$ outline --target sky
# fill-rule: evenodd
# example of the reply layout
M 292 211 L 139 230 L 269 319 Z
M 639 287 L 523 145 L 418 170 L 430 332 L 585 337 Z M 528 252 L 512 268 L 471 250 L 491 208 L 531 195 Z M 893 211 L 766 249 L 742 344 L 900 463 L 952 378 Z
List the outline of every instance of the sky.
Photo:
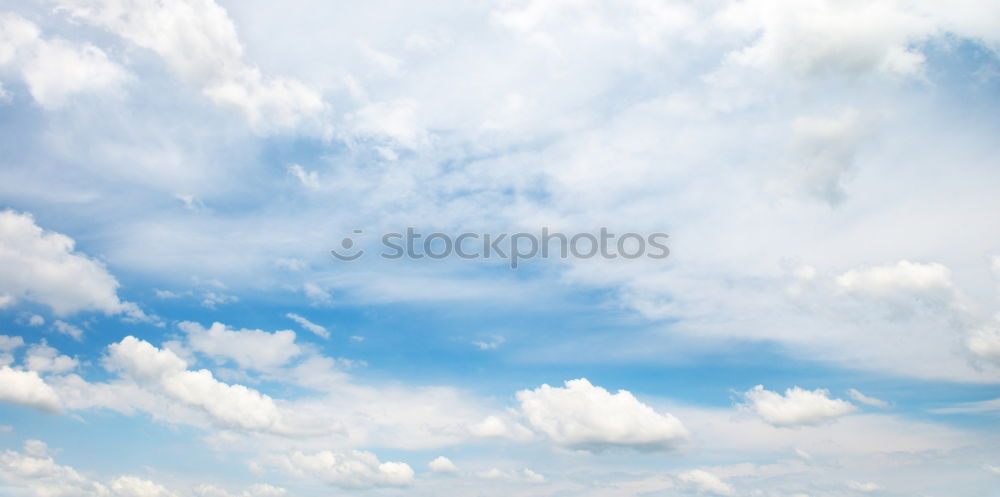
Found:
M 1000 496 L 1000 119 L 1000 3 L 983 0 L 710 0 L 560 0 L 319 2 L 315 0 L 3 0 L 0 17 L 0 495 L 15 497 L 638 497 Z M 524 257 L 516 266 L 504 257 L 380 258 L 385 233 L 533 235 L 544 229 L 563 234 L 665 235 L 668 257 Z

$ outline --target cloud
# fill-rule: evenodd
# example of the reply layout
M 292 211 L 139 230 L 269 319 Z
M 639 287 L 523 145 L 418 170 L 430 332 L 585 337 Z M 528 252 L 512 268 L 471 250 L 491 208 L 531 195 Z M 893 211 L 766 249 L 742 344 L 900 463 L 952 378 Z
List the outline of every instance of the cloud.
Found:
M 446 473 L 450 474 L 457 473 L 458 469 L 452 461 L 446 457 L 442 456 L 439 456 L 428 463 L 428 468 L 435 473 Z
M 164 487 L 151 481 L 133 476 L 121 476 L 111 481 L 110 487 L 117 496 L 124 497 L 179 497 L 175 494 Z
M 858 482 L 853 480 L 847 482 L 847 487 L 852 490 L 867 493 L 882 490 L 881 486 L 875 483 L 871 482 Z
M 995 321 L 993 324 L 981 327 L 974 330 L 970 333 L 965 342 L 968 350 L 978 357 L 991 362 L 1000 366 L 1000 328 Z
M 565 388 L 551 387 L 547 383 L 534 390 L 521 390 L 516 395 L 522 414 L 532 428 L 545 435 L 558 444 L 587 449 L 598 449 L 612 447 L 627 447 L 646 450 L 671 449 L 686 439 L 688 434 L 681 422 L 669 413 L 659 413 L 639 401 L 629 391 L 621 390 L 614 394 L 583 379 L 565 381 Z
M 891 407 L 890 403 L 883 400 L 868 396 L 853 388 L 848 390 L 849 397 L 855 401 L 863 404 L 882 409 L 885 409 Z
M 49 385 L 34 371 L 22 371 L 13 369 L 8 366 L 1 366 L 0 371 L 0 400 L 34 408 L 45 411 L 59 411 L 61 407 L 60 399 L 53 388 Z
M 810 391 L 795 387 L 787 389 L 784 395 L 764 389 L 763 385 L 758 385 L 743 394 L 746 403 L 745 407 L 770 424 L 781 427 L 819 424 L 854 411 L 856 407 L 847 401 L 829 398 L 829 391 L 824 389 Z
M 544 483 L 546 478 L 542 475 L 530 469 L 525 468 L 520 471 L 504 471 L 498 468 L 493 468 L 489 470 L 480 472 L 475 475 L 482 480 L 504 480 L 517 482 L 540 483 Z
M 255 484 L 237 494 L 231 493 L 225 490 L 212 485 L 200 485 L 194 489 L 196 494 L 201 497 L 282 497 L 288 494 L 286 489 L 267 484 Z
M 302 185 L 310 189 L 318 189 L 320 185 L 317 171 L 307 171 L 301 166 L 297 164 L 293 164 L 288 167 L 288 172 L 298 179 Z
M 82 341 L 84 331 L 78 327 L 61 320 L 57 320 L 53 323 L 53 327 L 59 332 L 72 338 L 77 341 Z
M 10 66 L 21 75 L 35 101 L 48 110 L 64 106 L 70 98 L 78 94 L 99 92 L 110 93 L 119 89 L 129 78 L 125 70 L 110 60 L 102 50 L 88 43 L 76 44 L 60 38 L 43 38 L 38 27 L 30 21 L 13 14 L 0 14 L 0 61 L 0 67 Z
M 57 464 L 42 444 L 30 440 L 25 443 L 24 453 L 8 450 L 0 453 L 0 475 L 13 488 L 26 490 L 40 497 L 107 497 L 109 493 L 108 488 L 100 483 L 90 480 L 71 467 Z
M 723 481 L 716 475 L 704 470 L 696 469 L 680 473 L 677 477 L 680 483 L 684 486 L 699 494 L 705 494 L 723 496 L 730 496 L 734 495 L 734 491 L 732 487 Z
M 316 478 L 337 487 L 353 489 L 405 486 L 412 482 L 414 475 L 412 468 L 408 464 L 397 462 L 380 462 L 376 456 L 369 452 L 354 450 L 346 453 L 336 453 L 329 451 L 324 451 L 308 454 L 297 451 L 285 456 L 280 456 L 274 461 L 277 466 L 294 476 Z
M 7 366 L 14 362 L 13 351 L 23 346 L 24 344 L 23 338 L 19 336 L 14 336 L 0 335 L 0 366 Z
M 730 53 L 727 59 L 735 64 L 762 69 L 771 69 L 803 76 L 816 76 L 834 74 L 855 78 L 875 73 L 903 76 L 921 75 L 926 57 L 912 46 L 934 34 L 936 26 L 911 10 L 903 8 L 894 2 L 882 1 L 854 4 L 823 0 L 785 4 L 770 0 L 750 0 L 733 3 L 718 16 L 722 25 L 758 35 L 752 43 Z
M 329 331 L 325 327 L 318 325 L 299 315 L 294 313 L 287 313 L 286 317 L 294 321 L 307 330 L 323 338 L 329 339 L 330 335 Z
M 489 341 L 474 341 L 472 344 L 481 350 L 495 350 L 506 341 L 503 336 L 498 336 Z
M 209 370 L 189 371 L 185 361 L 169 350 L 159 349 L 144 341 L 128 336 L 120 342 L 109 346 L 106 362 L 109 367 L 121 371 L 138 382 L 156 388 L 176 400 L 193 407 L 200 408 L 224 425 L 253 430 L 276 429 L 280 422 L 279 411 L 273 400 L 268 396 L 242 385 L 235 384 L 231 385 L 216 380 Z
M 193 350 L 217 359 L 230 359 L 242 368 L 260 371 L 270 371 L 284 365 L 303 352 L 295 343 L 296 333 L 290 330 L 286 330 L 269 333 L 262 330 L 252 330 L 248 329 L 234 330 L 219 322 L 214 323 L 207 329 L 197 323 L 185 321 L 178 324 L 178 328 L 186 333 L 188 343 Z
M 0 212 L 0 294 L 48 306 L 58 316 L 65 316 L 82 311 L 99 311 L 108 315 L 123 314 L 134 319 L 148 319 L 135 304 L 120 300 L 116 294 L 119 284 L 102 263 L 74 251 L 74 241 L 65 235 L 46 231 L 36 225 L 31 215 L 5 210 Z
M 123 3 L 107 0 L 58 0 L 59 8 L 79 20 L 98 26 L 118 35 L 135 45 L 152 51 L 164 59 L 170 69 L 186 82 L 200 89 L 202 93 L 216 104 L 236 110 L 255 128 L 262 131 L 290 129 L 305 125 L 317 126 L 326 106 L 319 92 L 294 79 L 266 76 L 259 69 L 244 62 L 244 49 L 237 35 L 236 28 L 225 9 L 211 0 L 175 0 L 168 2 L 145 0 Z
M 846 199 L 846 183 L 854 167 L 854 158 L 858 144 L 864 130 L 858 112 L 853 109 L 848 109 L 837 115 L 830 117 L 799 117 L 793 122 L 794 142 L 792 153 L 793 168 L 792 175 L 798 189 L 833 206 L 840 204 Z
M 65 355 L 60 355 L 56 349 L 48 346 L 43 342 L 29 348 L 24 359 L 24 365 L 28 370 L 43 374 L 45 373 L 62 374 L 69 372 L 75 369 L 80 365 L 78 360 Z
M 949 268 L 939 263 L 915 263 L 903 260 L 893 265 L 870 266 L 852 269 L 835 278 L 835 283 L 839 289 L 848 293 L 882 299 L 895 299 L 904 296 L 914 296 L 922 298 L 927 302 L 945 305 L 957 305 L 960 298 L 952 282 L 952 274 Z

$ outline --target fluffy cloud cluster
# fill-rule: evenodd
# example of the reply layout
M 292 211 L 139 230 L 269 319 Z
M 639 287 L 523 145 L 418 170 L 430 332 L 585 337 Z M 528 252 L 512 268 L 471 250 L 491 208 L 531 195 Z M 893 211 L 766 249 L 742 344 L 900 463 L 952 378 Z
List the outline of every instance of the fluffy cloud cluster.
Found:
M 515 395 L 520 403 L 520 411 L 531 427 L 559 444 L 574 447 L 596 449 L 611 447 L 629 447 L 641 449 L 670 449 L 686 439 L 688 434 L 682 423 L 670 413 L 660 413 L 638 400 L 629 391 L 621 390 L 613 394 L 601 387 L 592 385 L 586 378 L 565 381 L 565 387 L 552 387 L 546 384 L 534 390 L 522 390 Z
M 24 366 L 29 370 L 42 374 L 48 373 L 59 374 L 63 374 L 76 369 L 79 364 L 78 360 L 65 355 L 59 354 L 58 350 L 47 345 L 44 343 L 34 345 L 28 349 L 24 361 Z
M 24 371 L 13 369 L 8 366 L 1 366 L 0 371 L 0 401 L 4 401 L 35 408 L 46 411 L 58 411 L 61 407 L 60 398 L 53 388 L 44 381 L 36 371 Z
M 730 496 L 734 495 L 734 489 L 713 473 L 704 470 L 697 469 L 679 473 L 677 478 L 682 486 L 700 494 L 705 494 L 721 496 Z
M 140 309 L 133 303 L 123 301 L 116 295 L 119 284 L 100 262 L 74 251 L 74 241 L 65 235 L 46 231 L 37 226 L 30 215 L 7 210 L 0 212 L 0 296 L 29 301 L 49 306 L 56 315 L 62 316 L 81 311 L 99 311 L 109 315 L 123 314 L 136 319 L 147 319 Z
M 440 473 L 457 473 L 459 468 L 449 459 L 443 456 L 439 456 L 427 464 L 428 466 L 433 472 Z
M 830 399 L 828 390 L 820 389 L 810 391 L 795 387 L 787 389 L 784 395 L 764 389 L 763 385 L 758 385 L 743 394 L 746 401 L 746 407 L 768 423 L 779 426 L 815 425 L 849 413 L 857 409 L 849 402 L 839 399 Z
M 195 371 L 188 370 L 186 362 L 170 350 L 156 348 L 147 342 L 129 336 L 108 348 L 107 364 L 139 382 L 157 388 L 174 399 L 188 405 L 202 409 L 221 423 L 247 429 L 262 430 L 277 428 L 280 420 L 278 408 L 270 397 L 239 384 L 230 385 L 216 380 L 210 371 L 204 369 Z
M 164 59 L 170 68 L 188 83 L 200 88 L 204 95 L 216 103 L 236 109 L 256 128 L 264 130 L 290 128 L 318 119 L 326 107 L 320 94 L 295 79 L 265 76 L 259 69 L 243 62 L 243 47 L 238 38 L 234 24 L 223 7 L 211 0 L 175 0 L 161 1 L 147 0 L 124 2 L 113 0 L 58 0 L 59 7 L 76 19 L 101 27 L 124 38 L 135 45 L 152 51 Z
M 313 477 L 339 487 L 357 489 L 388 486 L 406 486 L 413 480 L 414 472 L 408 464 L 397 462 L 380 462 L 374 454 L 357 450 L 346 453 L 335 453 L 327 450 L 309 454 L 296 451 L 286 456 L 278 457 L 273 463 L 290 474 L 301 477 Z
M 994 363 L 1000 365 L 1000 327 L 996 322 L 991 325 L 983 326 L 972 331 L 966 340 L 966 344 L 968 348 L 972 353 L 981 358 Z
M 215 322 L 207 329 L 197 323 L 186 321 L 177 326 L 187 334 L 188 342 L 192 349 L 213 358 L 232 360 L 242 368 L 263 371 L 273 370 L 285 364 L 293 358 L 301 354 L 301 348 L 295 344 L 296 334 L 291 329 L 269 333 L 262 330 L 252 330 L 248 329 L 234 330 L 219 322 Z
M 102 50 L 88 43 L 77 44 L 58 38 L 44 38 L 36 25 L 21 17 L 10 14 L 0 14 L 0 68 L 10 67 L 22 77 L 35 101 L 45 108 L 53 109 L 64 105 L 69 98 L 79 93 L 115 91 L 128 79 L 127 73 L 119 66 L 110 60 Z
M 147 497 L 143 495 L 112 493 L 106 485 L 89 479 L 70 466 L 57 464 L 44 443 L 36 440 L 27 440 L 22 452 L 7 450 L 0 454 L 0 476 L 12 487 L 19 490 L 26 490 L 39 497 L 109 497 L 113 495 L 117 497 Z

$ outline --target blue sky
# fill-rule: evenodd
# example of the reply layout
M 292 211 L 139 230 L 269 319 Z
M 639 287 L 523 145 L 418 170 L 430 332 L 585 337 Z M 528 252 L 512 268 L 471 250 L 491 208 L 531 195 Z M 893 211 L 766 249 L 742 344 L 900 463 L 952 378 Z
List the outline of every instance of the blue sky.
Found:
M 330 3 L 198 0 L 11 0 L 0 12 L 0 495 L 45 497 L 584 496 L 996 496 L 1000 485 L 1000 232 L 996 228 L 1000 180 L 1000 8 L 994 2 L 721 0 L 716 2 L 555 0 Z M 533 258 L 512 269 L 507 259 L 379 259 L 382 233 L 538 233 L 544 227 L 563 233 L 668 233 L 668 259 Z M 330 256 L 347 236 L 366 256 L 348 263 Z

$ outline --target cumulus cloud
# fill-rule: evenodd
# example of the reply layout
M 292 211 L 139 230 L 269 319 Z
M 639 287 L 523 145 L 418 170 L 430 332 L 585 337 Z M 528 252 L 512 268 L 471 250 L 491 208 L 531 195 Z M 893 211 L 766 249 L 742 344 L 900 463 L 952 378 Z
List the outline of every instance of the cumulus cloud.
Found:
M 756 414 L 765 421 L 775 426 L 815 425 L 852 412 L 857 409 L 854 405 L 844 400 L 830 398 L 828 389 L 819 389 L 811 391 L 795 387 L 787 389 L 784 395 L 764 389 L 763 385 L 758 385 L 743 394 L 746 403 L 745 407 Z
M 110 482 L 110 487 L 117 496 L 124 497 L 177 497 L 177 495 L 164 487 L 154 482 L 133 476 L 122 476 L 115 479 Z
M 944 265 L 937 263 L 915 263 L 904 260 L 892 265 L 874 266 L 849 270 L 836 278 L 837 285 L 846 291 L 861 293 L 874 296 L 887 296 L 902 291 L 911 291 L 942 295 L 949 297 L 953 295 L 955 290 L 951 280 L 951 271 Z
M 13 351 L 23 346 L 24 344 L 23 338 L 19 336 L 14 336 L 0 335 L 0 366 L 7 366 L 14 362 Z
M 107 0 L 58 0 L 59 7 L 74 18 L 103 28 L 122 37 L 137 46 L 150 50 L 163 58 L 169 67 L 186 82 L 199 88 L 205 96 L 217 104 L 235 109 L 253 126 L 260 130 L 276 130 L 294 128 L 304 124 L 316 124 L 326 107 L 320 93 L 295 79 L 265 76 L 258 68 L 244 62 L 244 49 L 238 37 L 235 26 L 224 8 L 212 0 L 173 0 L 166 2 L 143 0 L 125 3 Z
M 7 450 L 0 454 L 0 474 L 10 487 L 30 492 L 40 497 L 107 497 L 110 493 L 107 487 L 101 483 L 90 480 L 71 467 L 57 464 L 43 443 L 30 440 L 25 443 L 25 448 L 23 452 Z M 122 496 L 126 497 L 142 497 L 140 496 Z
M 230 385 L 216 380 L 210 371 L 204 369 L 195 371 L 187 370 L 187 363 L 172 351 L 158 348 L 146 342 L 130 336 L 108 347 L 107 365 L 146 385 L 156 388 L 178 401 L 190 406 L 202 409 L 224 425 L 257 430 L 276 429 L 280 422 L 279 410 L 273 400 L 268 396 L 239 384 Z
M 860 4 L 821 0 L 786 4 L 770 0 L 750 0 L 733 3 L 719 14 L 719 24 L 757 35 L 750 44 L 729 54 L 729 61 L 740 65 L 764 69 L 770 69 L 808 76 L 839 74 L 854 78 L 874 73 L 908 76 L 920 75 L 926 57 L 911 46 L 935 33 L 935 25 L 911 9 L 906 9 L 896 2 L 878 1 Z
M 29 347 L 24 360 L 24 366 L 29 370 L 42 374 L 47 373 L 62 374 L 76 369 L 79 364 L 78 360 L 65 355 L 61 355 L 58 350 L 43 343 Z
M 677 477 L 682 486 L 696 493 L 701 494 L 724 496 L 730 496 L 734 495 L 734 491 L 732 487 L 714 474 L 704 470 L 698 469 L 679 473 Z
M 110 60 L 102 50 L 88 43 L 77 44 L 60 38 L 44 38 L 35 24 L 21 17 L 11 14 L 0 14 L 0 67 L 6 66 L 11 67 L 21 75 L 35 101 L 45 109 L 54 109 L 63 106 L 74 95 L 91 92 L 112 92 L 120 88 L 129 78 L 125 70 Z
M 148 319 L 135 304 L 121 300 L 117 295 L 119 284 L 102 263 L 74 251 L 75 241 L 64 235 L 44 230 L 35 224 L 31 215 L 5 210 L 0 213 L 0 293 L 11 297 L 48 306 L 57 316 L 64 316 L 81 311 L 99 311 L 108 315 L 123 314 L 134 319 Z
M 1000 328 L 995 321 L 993 324 L 981 327 L 972 331 L 966 339 L 966 346 L 974 355 L 980 358 L 991 362 L 1000 366 Z
M 286 330 L 269 333 L 262 330 L 252 330 L 248 329 L 234 330 L 219 322 L 215 322 L 207 329 L 197 323 L 186 321 L 177 326 L 187 334 L 187 342 L 193 350 L 215 358 L 232 360 L 242 368 L 262 371 L 275 370 L 303 352 L 295 343 L 296 333 L 290 330 Z
M 429 462 L 428 466 L 433 472 L 440 473 L 457 473 L 458 469 L 452 461 L 446 457 L 442 456 L 438 456 L 438 457 Z
M 294 313 L 287 313 L 286 317 L 294 321 L 307 330 L 323 338 L 329 338 L 330 334 L 327 328 L 314 323 L 299 315 Z
M 554 387 L 544 384 L 535 390 L 522 390 L 516 394 L 521 413 L 533 429 L 544 434 L 556 443 L 572 447 L 595 449 L 611 447 L 628 447 L 640 449 L 670 449 L 686 439 L 688 434 L 682 423 L 670 413 L 659 413 L 635 398 L 630 392 L 621 389 L 613 395 L 602 387 L 592 385 L 587 379 L 566 380 L 564 388 Z
M 408 464 L 397 462 L 380 462 L 373 453 L 355 450 L 347 453 L 336 453 L 329 451 L 322 451 L 308 454 L 297 451 L 285 456 L 280 456 L 274 461 L 277 466 L 294 476 L 316 478 L 337 487 L 358 489 L 391 486 L 406 486 L 413 481 L 414 472 Z
M 1 366 L 0 371 L 0 401 L 4 401 L 35 408 L 45 411 L 58 411 L 61 407 L 60 399 L 53 388 L 49 385 L 34 371 L 22 371 L 13 369 L 8 366 Z

